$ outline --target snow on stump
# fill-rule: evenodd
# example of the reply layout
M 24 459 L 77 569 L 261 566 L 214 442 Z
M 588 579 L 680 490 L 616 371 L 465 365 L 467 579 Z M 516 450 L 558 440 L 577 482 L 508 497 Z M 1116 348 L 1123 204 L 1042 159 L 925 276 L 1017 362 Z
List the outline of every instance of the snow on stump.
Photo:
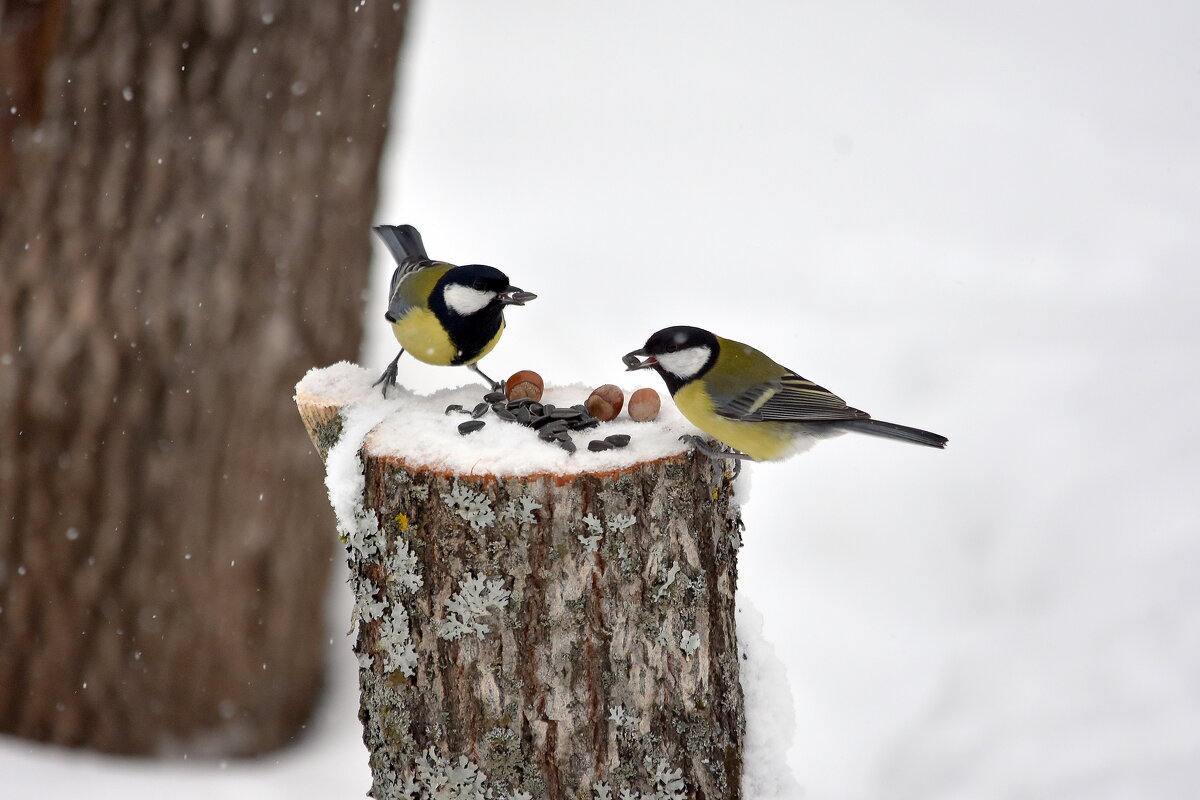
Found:
M 480 384 L 419 397 L 401 388 L 383 400 L 368 370 L 343 363 L 310 372 L 297 386 L 296 401 L 308 431 L 327 466 L 327 480 L 354 587 L 361 699 L 360 714 L 374 778 L 371 794 L 378 799 L 449 797 L 485 800 L 663 800 L 740 798 L 745 724 L 735 629 L 736 558 L 742 526 L 729 474 L 677 440 L 692 429 L 669 402 L 656 422 L 636 423 L 625 416 L 573 435 L 579 451 L 570 453 L 526 427 L 486 414 L 484 429 L 462 436 L 457 427 L 471 417 L 445 409 L 453 403 L 471 411 L 486 392 Z M 583 403 L 588 387 L 548 388 L 543 403 Z M 629 434 L 628 447 L 591 453 L 586 443 L 613 434 Z

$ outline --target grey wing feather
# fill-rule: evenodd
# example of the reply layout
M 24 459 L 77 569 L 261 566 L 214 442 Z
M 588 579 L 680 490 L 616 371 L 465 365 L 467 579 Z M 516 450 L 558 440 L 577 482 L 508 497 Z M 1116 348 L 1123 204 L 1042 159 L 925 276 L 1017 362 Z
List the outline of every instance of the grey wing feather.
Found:
M 789 372 L 779 378 L 759 384 L 717 404 L 716 413 L 724 417 L 745 421 L 790 421 L 794 422 L 863 419 L 870 418 L 867 413 L 847 406 L 844 400 L 825 389 L 793 373 Z
M 412 225 L 378 225 L 372 229 L 379 236 L 397 263 L 390 282 L 388 297 L 389 301 L 388 314 L 390 318 L 399 318 L 410 306 L 398 293 L 399 284 L 404 277 L 432 265 L 427 255 L 420 233 Z

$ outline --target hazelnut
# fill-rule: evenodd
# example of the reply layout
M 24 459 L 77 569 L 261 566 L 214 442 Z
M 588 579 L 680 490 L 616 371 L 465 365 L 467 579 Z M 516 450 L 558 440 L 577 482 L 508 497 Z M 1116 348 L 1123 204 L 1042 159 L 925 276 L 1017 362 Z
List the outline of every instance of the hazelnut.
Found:
M 544 384 L 542 377 L 536 372 L 529 370 L 523 370 L 513 374 L 507 381 L 505 385 L 505 396 L 510 401 L 527 398 L 536 402 L 540 400 L 543 394 Z
M 601 421 L 609 421 L 615 418 L 623 408 L 624 396 L 620 388 L 612 384 L 606 384 L 597 388 L 587 399 L 585 405 L 588 414 Z
M 636 421 L 643 422 L 654 420 L 658 415 L 661 404 L 658 392 L 651 388 L 643 388 L 637 390 L 631 395 L 628 410 L 629 416 Z

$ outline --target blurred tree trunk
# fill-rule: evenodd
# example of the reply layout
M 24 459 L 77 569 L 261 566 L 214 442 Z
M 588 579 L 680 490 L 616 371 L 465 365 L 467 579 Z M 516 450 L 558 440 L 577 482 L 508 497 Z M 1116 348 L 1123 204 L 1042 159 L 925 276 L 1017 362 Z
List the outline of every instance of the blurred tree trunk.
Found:
M 291 388 L 309 365 L 356 356 L 381 155 L 406 3 L 174 0 L 109 2 L 9 0 L 0 4 L 0 265 L 0 730 L 33 738 L 124 753 L 251 754 L 285 744 L 308 717 L 320 685 L 326 637 L 322 603 L 334 545 L 320 469 L 295 418 Z

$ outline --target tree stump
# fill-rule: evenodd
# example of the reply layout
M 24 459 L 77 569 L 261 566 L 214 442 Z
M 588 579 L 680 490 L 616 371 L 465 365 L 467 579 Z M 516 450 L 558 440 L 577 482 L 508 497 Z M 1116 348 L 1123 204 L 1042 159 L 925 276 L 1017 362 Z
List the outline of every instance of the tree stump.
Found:
M 520 426 L 494 419 L 495 437 L 525 436 L 524 448 L 503 439 L 497 446 L 528 456 L 519 469 L 493 474 L 485 453 L 469 464 L 468 441 L 440 411 L 448 400 L 470 407 L 484 390 L 470 387 L 425 398 L 380 399 L 366 370 L 342 365 L 312 372 L 297 386 L 297 403 L 312 439 L 327 463 L 331 496 L 347 551 L 355 603 L 364 738 L 370 753 L 376 799 L 457 797 L 499 800 L 739 798 L 745 721 L 737 655 L 734 602 L 741 523 L 730 475 L 676 441 L 686 424 L 671 407 L 657 423 L 623 423 L 635 440 L 654 431 L 653 458 L 581 451 L 569 456 Z M 440 441 L 457 452 L 458 462 L 410 455 L 431 452 Z M 411 424 L 404 437 L 388 426 Z M 575 403 L 588 395 L 580 386 Z

